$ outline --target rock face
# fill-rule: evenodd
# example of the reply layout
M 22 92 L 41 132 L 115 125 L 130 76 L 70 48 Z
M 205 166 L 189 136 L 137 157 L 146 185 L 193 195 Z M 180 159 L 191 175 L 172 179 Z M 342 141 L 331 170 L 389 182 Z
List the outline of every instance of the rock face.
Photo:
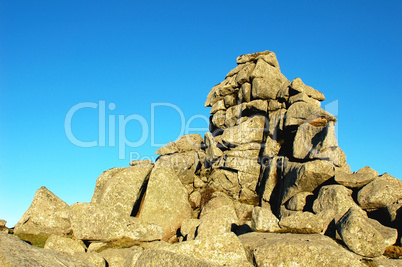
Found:
M 14 233 L 19 234 L 19 233 L 36 234 L 66 234 L 71 232 L 71 227 L 69 219 L 69 206 L 45 187 L 42 187 L 37 190 L 31 205 L 15 226 Z
M 281 72 L 277 58 L 273 52 L 267 51 L 239 56 L 236 61 L 237 66 L 228 73 L 222 82 L 213 87 L 206 98 L 205 107 L 211 107 L 209 130 L 203 137 L 198 134 L 184 135 L 156 151 L 159 156 L 154 164 L 150 160 L 132 161 L 130 167 L 110 169 L 100 174 L 90 203 L 75 203 L 70 207 L 44 187 L 39 189 L 31 205 L 15 228 L 15 233 L 53 234 L 46 243 L 46 250 L 26 256 L 0 254 L 0 261 L 34 265 L 39 255 L 51 255 L 63 262 L 69 260 L 67 253 L 84 262 L 91 262 L 99 266 L 150 266 L 156 265 L 181 266 L 363 266 L 362 256 L 374 262 L 382 262 L 380 257 L 388 246 L 399 245 L 401 234 L 402 182 L 388 174 L 379 175 L 376 171 L 367 166 L 353 173 L 346 161 L 346 156 L 339 146 L 335 134 L 337 118 L 320 107 L 325 96 L 299 78 L 289 81 Z M 0 247 L 12 247 L 14 243 L 6 241 L 6 246 L 0 242 Z M 74 235 L 75 240 L 61 236 L 69 233 Z M 330 238 L 342 239 L 344 246 L 337 243 Z M 63 251 L 66 258 L 60 257 L 54 250 Z M 83 243 L 89 245 L 86 252 Z M 0 224 L 0 229 L 9 230 Z M 122 248 L 113 248 L 118 243 Z

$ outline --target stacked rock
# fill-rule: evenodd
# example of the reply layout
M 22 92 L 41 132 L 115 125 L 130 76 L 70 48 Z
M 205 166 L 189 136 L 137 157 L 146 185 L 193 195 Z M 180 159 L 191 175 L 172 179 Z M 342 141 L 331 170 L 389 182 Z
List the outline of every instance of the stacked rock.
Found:
M 130 167 L 109 169 L 97 178 L 95 190 L 90 203 L 76 203 L 70 206 L 44 187 L 38 190 L 31 205 L 15 227 L 14 233 L 47 234 L 57 235 L 49 239 L 47 247 L 53 249 L 64 243 L 60 251 L 71 251 L 72 246 L 78 247 L 73 256 L 82 254 L 82 242 L 72 245 L 61 235 L 72 234 L 87 245 L 85 256 L 105 259 L 109 264 L 113 261 L 115 250 L 94 254 L 90 253 L 116 240 L 128 238 L 137 242 L 166 241 L 157 244 L 157 250 L 138 248 L 118 252 L 126 262 L 149 262 L 161 258 L 172 257 L 174 263 L 185 260 L 187 264 L 204 261 L 214 264 L 237 266 L 263 266 L 267 262 L 276 265 L 295 263 L 305 266 L 330 265 L 348 265 L 359 266 L 361 257 L 377 257 L 382 255 L 387 247 L 400 243 L 402 231 L 402 182 L 388 174 L 380 175 L 368 166 L 352 174 L 343 151 L 339 148 L 335 135 L 336 118 L 321 108 L 324 95 L 296 78 L 290 82 L 281 72 L 274 52 L 266 51 L 237 57 L 238 66 L 227 74 L 224 81 L 213 87 L 204 106 L 211 107 L 210 130 L 203 138 L 198 134 L 185 135 L 161 148 L 155 153 L 161 156 L 155 161 L 132 161 Z M 351 253 L 327 236 L 342 240 Z M 284 233 L 315 234 L 309 237 Z M 283 250 L 296 251 L 283 256 Z M 246 233 L 251 231 L 264 233 Z
M 322 93 L 304 84 L 299 77 L 289 82 L 281 72 L 274 52 L 265 52 L 243 55 L 237 58 L 238 66 L 227 74 L 224 81 L 212 88 L 204 106 L 211 107 L 210 132 L 205 135 L 207 160 L 214 170 L 211 174 L 214 188 L 226 191 L 232 196 L 241 200 L 249 200 L 253 198 L 261 198 L 263 207 L 274 203 L 273 211 L 280 217 L 280 207 L 297 194 L 303 192 L 312 192 L 321 184 L 332 177 L 337 169 L 351 173 L 343 152 L 338 146 L 335 136 L 335 126 L 336 118 L 321 108 L 320 101 L 326 100 Z M 309 178 L 314 175 L 314 182 Z

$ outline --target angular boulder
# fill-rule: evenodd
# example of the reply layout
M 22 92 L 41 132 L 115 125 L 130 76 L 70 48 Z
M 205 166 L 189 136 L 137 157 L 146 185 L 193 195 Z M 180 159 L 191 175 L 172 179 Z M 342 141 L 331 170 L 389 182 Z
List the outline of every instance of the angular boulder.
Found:
M 148 181 L 149 175 L 153 167 L 153 164 L 144 164 L 125 168 L 118 168 L 110 170 L 100 176 L 97 181 L 94 194 L 90 203 L 100 204 L 99 205 L 108 209 L 112 209 L 123 216 L 127 217 L 132 215 L 134 206 L 139 199 L 140 195 L 145 188 Z
M 247 259 L 245 251 L 242 244 L 237 236 L 233 233 L 225 233 L 220 235 L 173 244 L 173 245 L 161 248 L 161 249 L 188 256 L 201 260 L 216 264 L 231 266 L 253 266 Z
M 168 239 L 175 234 L 177 230 L 185 219 L 191 218 L 192 214 L 192 210 L 188 198 L 188 192 L 176 175 L 171 169 L 160 167 L 159 168 L 157 162 L 151 173 L 147 189 L 138 217 L 145 222 L 152 224 L 159 225 L 164 230 L 164 240 Z
M 324 211 L 332 210 L 335 211 L 334 217 L 337 222 L 351 207 L 359 208 L 358 206 L 354 201 L 352 197 L 352 190 L 349 189 L 341 185 L 329 185 L 321 187 L 317 199 L 313 202 L 313 212 L 318 213 Z
M 72 255 L 76 253 L 85 252 L 85 246 L 83 242 L 77 241 L 70 238 L 65 237 L 56 235 L 51 235 L 46 241 L 45 245 L 44 246 L 45 249 L 52 249 L 57 251 L 66 253 Z
M 74 235 L 78 240 L 101 241 L 105 242 L 110 241 L 124 237 L 130 238 L 134 240 L 147 241 L 159 240 L 163 238 L 164 234 L 164 230 L 159 226 L 154 224 L 150 224 L 137 218 L 128 216 L 126 217 L 115 211 L 93 203 L 74 203 L 70 209 L 70 215 L 71 223 Z
M 358 193 L 357 198 L 359 205 L 364 209 L 376 209 L 388 206 L 394 203 L 400 199 L 402 199 L 402 181 L 386 173 L 385 173 L 372 181 L 362 188 L 360 190 Z
M 249 259 L 254 259 L 255 266 L 309 266 L 313 267 L 318 266 L 367 266 L 360 262 L 360 257 L 344 248 L 329 237 L 317 234 L 289 234 L 267 233 L 249 233 L 239 236 L 240 241 L 242 242 L 248 254 Z
M 254 231 L 263 232 L 274 232 L 280 229 L 279 224 L 279 220 L 272 212 L 269 208 L 264 208 L 256 206 L 253 210 L 252 215 L 251 227 Z
M 71 225 L 69 219 L 69 205 L 59 198 L 45 187 L 44 186 L 38 189 L 30 206 L 15 226 L 14 233 L 17 234 L 23 233 L 32 234 L 56 234 L 61 235 L 71 233 Z
M 339 234 L 343 241 L 349 249 L 357 254 L 368 257 L 377 257 L 383 254 L 386 248 L 396 242 L 398 234 L 396 229 L 383 226 L 378 221 L 368 218 L 366 213 L 359 208 L 352 207 L 348 211 L 338 222 L 336 226 Z

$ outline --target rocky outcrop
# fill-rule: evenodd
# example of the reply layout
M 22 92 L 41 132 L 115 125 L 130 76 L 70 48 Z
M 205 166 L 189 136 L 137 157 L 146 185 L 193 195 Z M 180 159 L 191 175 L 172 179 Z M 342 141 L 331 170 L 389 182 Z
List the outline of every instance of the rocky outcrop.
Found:
M 209 131 L 202 136 L 198 134 L 185 135 L 155 151 L 159 156 L 154 164 L 148 160 L 130 162 L 130 167 L 109 169 L 98 177 L 91 203 L 74 203 L 70 207 L 45 188 L 39 189 L 32 204 L 15 228 L 15 233 L 54 234 L 47 240 L 45 254 L 60 252 L 99 266 L 149 266 L 153 265 L 192 266 L 362 266 L 364 262 L 388 262 L 380 257 L 389 246 L 399 245 L 401 234 L 402 182 L 388 174 L 379 175 L 376 171 L 367 166 L 353 173 L 346 161 L 346 156 L 339 146 L 335 134 L 337 118 L 320 107 L 325 95 L 297 78 L 290 81 L 282 74 L 276 56 L 273 52 L 266 51 L 237 57 L 237 66 L 227 74 L 224 80 L 212 88 L 205 103 L 205 107 L 211 107 Z M 61 235 L 73 232 L 74 240 Z M 0 260 L 17 258 L 20 256 L 3 256 Z M 26 261 L 28 266 L 35 263 Z
M 45 187 L 42 187 L 38 189 L 30 206 L 15 226 L 14 233 L 19 234 L 19 233 L 36 234 L 57 234 L 59 235 L 71 233 L 71 227 L 69 219 L 69 205 L 55 195 Z

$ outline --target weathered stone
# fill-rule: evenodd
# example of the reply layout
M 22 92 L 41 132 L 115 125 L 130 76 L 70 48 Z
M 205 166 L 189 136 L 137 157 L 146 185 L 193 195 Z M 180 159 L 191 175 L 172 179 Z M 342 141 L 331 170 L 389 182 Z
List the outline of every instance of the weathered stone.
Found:
M 198 150 L 200 150 L 203 142 L 203 139 L 201 135 L 197 134 L 187 134 L 189 135 L 184 135 L 180 137 L 177 141 L 173 142 L 169 142 L 166 146 L 159 148 L 155 153 L 155 154 L 160 155 L 167 155 L 177 153 L 181 153 L 189 151 Z
M 280 132 L 284 129 L 284 125 L 286 110 L 284 109 L 279 109 L 279 110 L 272 112 L 269 113 L 268 126 L 268 135 L 272 137 L 275 140 L 277 140 L 279 133 Z
M 299 126 L 297 130 L 295 138 L 293 144 L 293 157 L 300 159 L 325 159 L 329 160 L 334 161 L 339 165 L 339 157 L 334 152 L 331 148 L 335 149 L 339 146 L 335 137 L 335 127 L 333 121 L 327 123 L 324 119 L 324 125 L 320 126 L 313 125 L 309 123 L 305 123 Z
M 243 83 L 238 93 L 238 98 L 240 102 L 247 102 L 251 101 L 251 84 L 249 83 Z
M 224 98 L 224 102 L 225 108 L 228 108 L 236 105 L 237 103 L 237 94 L 239 93 L 233 93 L 235 94 L 226 95 Z
M 289 199 L 289 200 L 286 204 L 286 208 L 290 210 L 299 211 L 303 211 L 303 210 L 305 207 L 307 199 L 307 197 L 312 196 L 313 196 L 313 193 L 309 192 L 299 192 L 301 193 L 297 193 L 296 195 Z
M 320 185 L 326 181 L 334 176 L 335 172 L 334 167 L 332 163 L 327 161 L 319 160 L 310 161 L 305 163 L 301 163 L 291 162 L 287 160 L 285 163 L 284 178 L 283 177 L 284 188 L 283 193 L 282 200 L 281 204 L 285 204 L 289 199 L 295 195 L 300 192 L 312 192 Z
M 206 151 L 206 159 L 210 162 L 212 162 L 223 155 L 223 152 L 217 147 L 217 143 L 214 139 L 211 133 L 207 132 L 206 131 L 205 135 Z
M 279 223 L 279 226 L 284 229 L 298 230 L 303 231 L 308 231 L 311 233 L 316 233 L 323 234 L 327 229 L 335 214 L 334 210 L 327 210 L 329 211 L 324 211 L 317 214 L 314 214 L 310 212 L 306 212 L 298 211 L 286 217 L 282 218 Z
M 168 155 L 180 152 L 177 146 L 174 142 L 169 142 L 168 144 L 158 149 L 155 153 L 157 155 Z
M 219 111 L 222 110 L 226 110 L 225 103 L 223 99 L 218 101 L 213 105 L 212 106 L 210 112 L 210 114 L 214 114 Z
M 200 267 L 207 267 L 220 266 L 220 265 L 205 261 L 194 258 L 193 257 L 177 253 L 158 249 L 146 249 L 141 255 L 138 259 L 135 266 L 137 267 L 160 266 L 170 266 L 185 267 L 189 266 Z
M 352 197 L 352 190 L 348 189 L 341 185 L 329 185 L 321 187 L 318 196 L 313 205 L 313 212 L 317 213 L 328 210 L 333 210 L 337 213 L 334 214 L 335 221 L 337 221 L 352 207 L 358 208 L 358 205 L 354 201 Z
M 364 209 L 376 209 L 388 206 L 394 203 L 400 199 L 402 199 L 402 181 L 386 173 L 385 173 L 366 185 L 358 191 L 357 199 L 360 206 Z
M 370 176 L 376 177 L 378 176 L 378 172 L 371 168 L 372 167 L 366 166 L 362 168 L 356 173 L 363 174 L 368 174 Z
M 254 259 L 256 266 L 309 266 L 313 267 L 318 266 L 366 266 L 359 261 L 360 257 L 344 248 L 328 237 L 317 234 L 288 234 L 266 233 L 261 233 L 253 232 L 238 236 L 248 253 L 250 259 Z
M 211 121 L 214 126 L 218 128 L 225 128 L 226 112 L 227 111 L 219 110 L 213 115 Z
M 365 212 L 360 209 L 361 208 L 351 207 L 339 221 L 337 224 L 337 231 L 342 239 L 349 249 L 360 255 L 368 257 L 376 257 L 382 255 L 386 247 L 395 243 L 397 238 L 397 233 L 396 229 L 390 228 L 383 226 L 375 220 L 368 218 Z
M 143 251 L 142 247 L 134 246 L 133 247 L 127 248 L 115 249 L 117 248 L 110 248 L 106 249 L 99 253 L 99 255 L 105 259 L 108 264 L 108 266 L 127 266 L 134 267 L 137 260 L 140 256 Z
M 268 101 L 268 108 L 267 106 L 268 111 L 275 111 L 282 108 L 285 108 L 285 106 L 277 100 L 272 99 Z
M 274 190 L 278 183 L 278 179 L 280 179 L 278 172 L 278 169 L 282 170 L 284 159 L 284 157 L 275 157 L 273 158 L 268 160 L 268 161 L 264 166 L 264 176 L 265 180 L 263 182 L 260 186 L 263 188 L 262 201 L 262 206 L 271 206 L 267 203 L 269 203 L 271 199 L 271 196 Z
M 173 252 L 217 264 L 229 266 L 253 266 L 248 261 L 243 246 L 240 241 L 234 233 L 225 233 L 220 235 L 178 243 L 161 249 Z
M 281 88 L 278 92 L 277 95 L 276 99 L 277 99 L 282 102 L 288 101 L 289 97 L 290 97 L 289 90 L 290 83 L 288 80 L 287 83 L 283 86 Z
M 299 78 L 295 78 L 291 83 L 290 88 L 298 92 L 307 94 L 308 96 L 320 101 L 321 101 L 325 100 L 325 96 L 320 92 L 316 90 L 309 86 L 305 85 L 301 79 Z
M 293 126 L 297 126 L 302 124 L 306 122 L 315 125 L 321 125 L 329 121 L 333 121 L 336 122 L 337 120 L 333 115 L 322 109 L 310 104 L 303 102 L 297 102 L 290 106 L 286 114 L 285 127 Z
M 17 234 L 23 233 L 32 234 L 67 234 L 71 232 L 71 227 L 69 219 L 69 206 L 63 201 L 45 187 L 44 186 L 38 189 L 30 206 L 15 226 L 14 233 Z
M 199 152 L 195 151 L 189 151 L 181 153 L 177 153 L 170 155 L 166 155 L 159 157 L 157 161 L 155 162 L 155 166 L 161 167 L 172 170 L 179 179 L 183 184 L 188 184 L 193 183 L 196 176 L 195 173 L 202 163 L 201 162 Z
M 402 218 L 402 199 L 386 207 L 387 213 L 389 214 L 389 218 L 391 222 L 392 222 L 396 221 L 399 216 L 401 220 Z M 401 231 L 402 229 L 402 225 L 400 225 Z
M 238 179 L 238 174 L 235 172 L 227 170 L 219 169 L 215 170 L 214 170 L 210 177 L 212 187 L 217 190 L 220 190 L 227 193 L 229 195 L 233 197 L 234 197 L 239 194 L 239 193 L 241 189 Z
M 351 173 L 337 172 L 334 178 L 336 182 L 344 186 L 351 188 L 360 188 L 366 185 L 376 178 L 376 177 L 368 173 Z
M 276 99 L 277 94 L 283 84 L 283 82 L 274 80 L 273 81 L 271 77 L 269 78 L 254 78 L 252 82 L 252 97 L 255 99 Z M 276 84 L 272 82 L 276 82 L 278 84 Z
M 253 210 L 252 217 L 251 227 L 254 231 L 265 232 L 274 232 L 280 229 L 279 224 L 279 219 L 274 215 L 270 209 L 256 206 Z
M 132 161 L 129 163 L 131 167 L 132 166 L 142 167 L 146 167 L 151 164 L 152 164 L 152 161 L 150 160 L 135 160 L 133 161 Z
M 81 259 L 89 263 L 93 264 L 98 267 L 106 267 L 107 265 L 106 260 L 97 254 L 99 253 L 83 252 L 79 252 L 74 254 L 74 257 L 77 258 Z
M 106 208 L 94 203 L 75 203 L 70 208 L 70 218 L 73 231 L 75 238 L 83 240 L 102 241 L 106 242 L 124 237 L 130 238 L 134 240 L 147 241 L 160 240 L 164 235 L 164 230 L 159 226 L 147 223 L 137 218 L 126 216 L 128 217 L 123 216 L 113 210 Z
M 237 58 L 237 61 L 236 59 L 237 64 L 243 64 L 247 62 L 255 61 L 257 59 L 261 58 L 271 65 L 275 67 L 279 68 L 279 64 L 277 60 L 276 56 L 274 52 L 266 51 L 262 52 L 260 52 L 242 55 Z
M 238 91 L 238 88 L 236 88 L 237 84 L 235 80 L 236 76 L 234 75 L 232 76 L 226 77 L 224 81 L 214 86 L 209 93 L 207 97 L 207 99 L 204 105 L 206 107 L 212 106 L 214 104 L 218 101 L 222 99 L 224 96 Z
M 321 102 L 315 99 L 309 97 L 307 94 L 303 93 L 299 93 L 297 94 L 289 97 L 288 101 L 289 106 L 297 102 L 304 102 L 313 106 L 318 107 L 316 108 L 321 108 Z
M 234 145 L 238 145 L 251 142 L 261 142 L 263 137 L 264 128 L 265 122 L 265 117 L 261 116 L 256 116 L 251 118 L 250 118 L 245 121 L 239 125 L 225 129 L 222 135 L 222 139 L 223 141 Z
M 165 236 L 164 240 L 166 240 L 176 233 L 176 230 L 180 227 L 181 223 L 184 219 L 191 218 L 191 207 L 188 201 L 188 193 L 180 181 L 171 169 L 155 167 L 151 173 L 146 193 L 139 216 L 143 221 L 161 226 L 165 232 Z
M 52 250 L 35 247 L 30 245 L 16 237 L 12 235 L 0 233 L 0 266 L 50 266 L 54 267 L 77 266 L 92 266 L 97 266 L 90 263 L 64 253 Z
M 76 253 L 83 252 L 85 252 L 85 246 L 82 242 L 74 240 L 70 238 L 65 237 L 56 235 L 51 235 L 46 241 L 45 245 L 44 246 L 45 249 L 52 249 L 57 251 L 66 253 L 72 255 Z
M 0 222 L 0 227 L 5 227 L 7 222 L 6 220 L 1 219 Z
M 194 240 L 196 231 L 201 222 L 201 220 L 197 219 L 187 219 L 183 221 L 180 230 L 180 232 L 185 239 L 186 240 Z
M 113 175 L 110 171 L 107 175 L 103 174 L 98 178 L 93 196 L 91 202 L 115 211 L 123 216 L 129 216 L 132 214 L 134 205 L 138 200 L 142 191 L 145 190 L 145 185 L 147 182 L 148 177 L 153 167 L 153 164 L 148 164 L 146 165 L 129 167 L 116 169 Z
M 235 201 L 233 202 L 236 213 L 238 219 L 239 225 L 243 225 L 249 223 L 247 222 L 251 222 L 252 214 L 253 210 L 255 206 L 250 204 L 244 203 L 237 201 Z
M 189 201 L 190 203 L 192 208 L 195 209 L 200 207 L 201 199 L 201 193 L 199 191 L 196 191 L 192 192 L 189 196 Z
M 255 64 L 253 63 L 247 63 L 243 65 L 243 67 L 238 73 L 236 77 L 236 82 L 240 85 L 244 84 L 246 82 L 250 82 L 250 77 L 251 73 L 254 69 L 255 68 Z
M 198 234 L 196 239 L 205 238 L 209 236 L 217 235 L 231 231 L 232 224 L 238 224 L 238 220 L 234 206 L 232 201 L 225 195 L 221 194 L 216 197 L 211 199 L 203 208 L 200 217 L 200 223 L 198 227 Z
M 94 241 L 96 242 L 91 242 L 88 247 L 87 250 L 89 252 L 95 252 L 99 249 L 107 244 L 108 243 L 102 242 Z
M 278 155 L 281 148 L 281 145 L 282 141 L 279 142 L 268 135 L 266 138 L 264 146 L 263 156 L 266 157 L 272 158 Z

